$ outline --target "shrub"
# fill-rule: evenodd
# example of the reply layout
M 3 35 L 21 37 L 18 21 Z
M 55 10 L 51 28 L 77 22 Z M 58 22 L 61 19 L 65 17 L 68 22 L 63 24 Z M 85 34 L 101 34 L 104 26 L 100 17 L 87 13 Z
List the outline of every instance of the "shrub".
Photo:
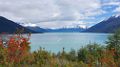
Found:
M 29 47 L 30 42 L 29 41 L 30 35 L 26 35 L 28 36 L 26 37 L 21 34 L 7 35 L 9 34 L 1 34 L 0 37 L 0 63 L 3 63 L 4 60 L 4 63 L 20 63 L 24 61 L 24 58 L 28 56 L 30 52 L 29 49 L 30 51 L 30 45 Z

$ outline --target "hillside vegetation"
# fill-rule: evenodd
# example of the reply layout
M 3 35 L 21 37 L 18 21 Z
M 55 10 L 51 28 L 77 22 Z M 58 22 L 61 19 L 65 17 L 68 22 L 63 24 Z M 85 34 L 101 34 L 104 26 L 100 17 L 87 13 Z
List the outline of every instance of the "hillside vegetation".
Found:
M 32 52 L 30 52 L 30 44 L 29 40 L 30 38 L 30 34 L 26 35 L 19 34 L 15 34 L 11 36 L 6 35 L 4 34 L 0 35 L 0 67 L 120 67 L 120 30 L 116 32 L 114 34 L 110 36 L 106 42 L 107 45 L 105 46 L 101 46 L 101 45 L 96 43 L 90 44 L 84 47 L 79 47 L 81 48 L 77 51 L 76 51 L 73 49 L 72 48 L 70 52 L 65 52 L 65 48 L 61 49 L 63 50 L 58 53 L 59 54 L 51 53 L 42 48 L 39 49 L 39 50 Z

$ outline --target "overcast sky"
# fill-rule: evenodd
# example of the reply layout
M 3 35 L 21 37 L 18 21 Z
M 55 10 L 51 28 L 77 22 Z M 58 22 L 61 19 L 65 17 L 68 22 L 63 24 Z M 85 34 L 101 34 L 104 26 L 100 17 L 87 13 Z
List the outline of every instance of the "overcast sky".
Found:
M 0 0 L 0 15 L 12 20 L 16 22 L 20 22 L 25 23 L 25 24 L 34 26 L 37 25 L 43 28 L 53 28 L 66 27 L 72 27 L 78 25 L 83 27 L 87 26 L 91 26 L 103 20 L 103 19 L 107 19 L 109 17 L 113 15 L 120 14 L 120 0 Z

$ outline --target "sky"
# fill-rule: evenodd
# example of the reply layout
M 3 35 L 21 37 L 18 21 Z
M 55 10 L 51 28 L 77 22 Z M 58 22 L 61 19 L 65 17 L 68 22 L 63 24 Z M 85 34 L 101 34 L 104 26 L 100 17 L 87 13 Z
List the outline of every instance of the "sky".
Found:
M 26 26 L 40 26 L 42 28 L 54 28 L 71 27 L 79 26 L 82 27 L 90 27 L 96 24 L 105 19 L 109 18 L 111 16 L 116 15 L 120 15 L 120 0 L 0 0 L 0 16 L 2 16 L 14 21 L 18 23 L 21 23 L 25 25 Z

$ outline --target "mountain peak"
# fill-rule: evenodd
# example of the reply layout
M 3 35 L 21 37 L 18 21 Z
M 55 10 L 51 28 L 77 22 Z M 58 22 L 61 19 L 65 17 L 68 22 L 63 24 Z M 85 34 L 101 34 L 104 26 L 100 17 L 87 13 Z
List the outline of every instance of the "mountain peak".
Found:
M 115 17 L 120 17 L 120 14 L 116 14 L 118 15 L 115 15 Z
M 116 18 L 120 17 L 120 14 L 116 14 L 116 15 L 111 16 Z
M 94 32 L 107 33 L 115 32 L 116 30 L 120 28 L 120 14 L 118 14 L 113 16 L 112 16 L 106 20 L 102 21 L 99 23 L 86 30 L 86 32 Z
M 112 15 L 112 16 L 103 20 L 104 21 L 106 21 L 114 19 L 120 18 L 120 14 L 115 14 L 117 15 Z
M 7 19 L 5 17 L 1 16 L 0 15 L 0 19 Z

